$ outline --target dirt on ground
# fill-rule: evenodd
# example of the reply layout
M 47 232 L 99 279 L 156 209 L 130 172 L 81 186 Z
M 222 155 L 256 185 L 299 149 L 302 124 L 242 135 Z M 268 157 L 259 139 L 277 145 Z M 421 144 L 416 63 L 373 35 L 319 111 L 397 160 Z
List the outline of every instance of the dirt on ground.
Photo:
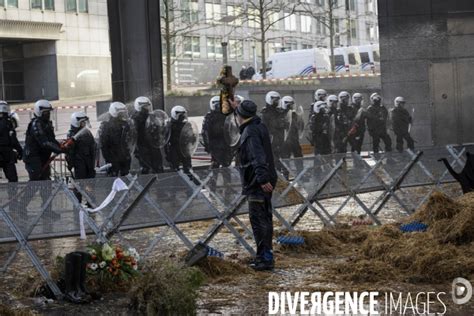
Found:
M 277 245 L 274 250 L 276 265 L 274 272 L 255 272 L 246 266 L 251 259 L 229 243 L 232 238 L 228 232 L 224 232 L 216 241 L 226 243 L 229 248 L 224 259 L 209 257 L 197 265 L 206 276 L 205 285 L 199 289 L 198 314 L 222 313 L 227 314 L 266 314 L 268 307 L 268 291 L 301 291 L 368 291 L 413 293 L 430 291 L 447 293 L 446 300 L 449 315 L 474 315 L 474 300 L 464 305 L 455 305 L 450 301 L 451 281 L 458 276 L 474 282 L 474 193 L 468 194 L 454 200 L 436 191 L 421 208 L 410 217 L 400 217 L 398 221 L 391 221 L 383 226 L 365 225 L 354 226 L 346 224 L 311 232 L 306 226 L 295 234 L 305 238 L 305 244 L 298 246 Z M 10 285 L 4 278 L 1 284 L 9 288 L 8 295 L 0 296 L 2 307 L 19 310 L 23 313 L 34 313 L 47 315 L 78 314 L 86 312 L 99 315 L 129 315 L 129 301 L 125 293 L 111 293 L 104 295 L 103 300 L 86 306 L 79 306 L 67 303 L 42 304 L 30 297 L 34 283 L 38 278 L 35 272 L 17 270 L 9 274 Z M 429 225 L 425 232 L 403 233 L 399 226 L 415 221 Z M 211 223 L 199 223 L 185 224 L 199 237 Z M 133 233 L 133 239 L 138 239 L 156 232 Z M 172 260 L 179 260 L 181 256 L 169 255 Z M 349 224 L 352 217 L 345 215 Z M 174 247 L 171 238 L 169 248 Z

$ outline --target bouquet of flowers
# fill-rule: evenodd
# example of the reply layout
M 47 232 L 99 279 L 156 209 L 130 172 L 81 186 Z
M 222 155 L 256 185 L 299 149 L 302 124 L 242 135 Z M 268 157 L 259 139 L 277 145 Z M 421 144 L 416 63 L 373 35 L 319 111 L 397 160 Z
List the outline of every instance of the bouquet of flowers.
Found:
M 131 248 L 124 250 L 120 246 L 112 245 L 107 244 L 93 244 L 88 246 L 89 254 L 91 255 L 91 259 L 87 266 L 87 271 L 89 275 L 98 277 L 100 281 L 112 281 L 115 283 L 122 283 L 129 280 L 137 275 L 138 275 L 138 264 L 140 259 L 139 255 L 135 249 Z

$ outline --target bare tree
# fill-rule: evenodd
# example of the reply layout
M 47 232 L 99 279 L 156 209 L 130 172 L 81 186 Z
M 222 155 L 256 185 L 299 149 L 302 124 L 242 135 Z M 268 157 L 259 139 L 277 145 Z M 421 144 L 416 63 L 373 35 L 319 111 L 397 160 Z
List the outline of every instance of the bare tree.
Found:
M 161 23 L 161 30 L 162 40 L 165 45 L 165 64 L 167 81 L 166 86 L 167 90 L 171 90 L 172 86 L 172 79 L 171 72 L 172 66 L 175 62 L 178 56 L 173 56 L 173 45 L 175 48 L 179 40 L 193 32 L 201 29 L 213 27 L 215 25 L 209 24 L 205 24 L 205 21 L 200 21 L 199 16 L 199 10 L 190 6 L 191 0 L 181 1 L 181 5 L 177 0 L 160 0 L 161 10 L 160 9 Z
M 335 11 L 340 8 L 346 5 L 339 5 L 339 0 L 325 0 L 325 6 L 319 10 L 315 10 L 315 5 L 302 1 L 299 5 L 297 12 L 306 14 L 312 17 L 324 27 L 329 31 L 329 40 L 331 71 L 334 72 L 335 70 L 334 41 L 336 35 L 340 35 L 342 33 L 336 33 L 335 27 L 339 20 L 336 16 Z
M 245 11 L 243 15 L 248 22 L 252 22 L 255 24 L 256 30 L 252 36 L 253 38 L 261 43 L 261 53 L 262 75 L 265 80 L 266 77 L 266 44 L 271 38 L 266 35 L 276 24 L 292 15 L 296 12 L 298 5 L 298 1 L 278 0 L 247 0 Z M 278 12 L 283 12 L 283 14 L 279 16 Z

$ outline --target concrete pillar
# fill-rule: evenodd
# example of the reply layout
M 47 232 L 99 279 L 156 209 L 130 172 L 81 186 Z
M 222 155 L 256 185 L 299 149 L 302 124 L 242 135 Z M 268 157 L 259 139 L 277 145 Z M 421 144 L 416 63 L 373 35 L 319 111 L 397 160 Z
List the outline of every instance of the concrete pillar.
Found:
M 131 1 L 107 0 L 108 10 L 110 41 L 112 64 L 112 92 L 114 101 L 130 102 L 140 95 L 148 96 L 152 101 L 155 109 L 164 109 L 163 76 L 162 61 L 160 15 L 159 1 L 153 0 L 137 0 Z

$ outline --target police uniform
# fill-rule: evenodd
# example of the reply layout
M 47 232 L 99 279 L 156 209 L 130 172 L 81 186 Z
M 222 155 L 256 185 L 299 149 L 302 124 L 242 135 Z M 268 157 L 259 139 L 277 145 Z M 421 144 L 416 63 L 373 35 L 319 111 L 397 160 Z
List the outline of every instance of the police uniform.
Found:
M 15 129 L 14 124 L 12 120 L 8 115 L 9 114 L 3 113 L 4 117 L 0 117 L 0 166 L 9 182 L 17 182 L 18 178 L 15 164 L 17 159 L 21 159 L 23 154 L 23 150 L 17 138 Z
M 374 153 L 379 153 L 379 148 L 380 140 L 383 140 L 385 147 L 385 151 L 389 152 L 392 150 L 391 146 L 392 144 L 391 139 L 387 132 L 387 126 L 388 112 L 386 108 L 382 105 L 378 106 L 378 105 L 371 104 L 367 110 L 367 125 L 369 134 L 372 138 L 373 142 L 373 149 Z
M 24 155 L 25 166 L 29 176 L 30 181 L 45 180 L 50 180 L 50 166 L 46 165 L 51 156 L 52 153 L 61 154 L 62 152 L 60 145 L 55 138 L 54 128 L 52 123 L 50 120 L 46 120 L 36 117 L 29 123 L 26 133 Z
M 205 149 L 211 156 L 211 168 L 227 167 L 231 164 L 233 157 L 233 149 L 226 142 L 224 138 L 225 130 L 224 132 L 224 127 L 226 116 L 219 111 L 209 111 L 204 118 L 202 129 L 202 136 Z
M 146 122 L 149 116 L 149 112 L 144 110 L 139 111 L 135 111 L 132 117 L 135 123 L 137 130 L 137 147 L 135 153 L 137 157 L 140 164 L 142 174 L 147 174 L 151 171 L 154 173 L 163 173 L 163 163 L 161 151 L 159 148 L 153 147 L 148 134 L 147 136 L 146 127 Z
M 119 118 L 112 117 L 109 121 L 104 121 L 100 128 L 99 137 L 102 154 L 106 162 L 111 164 L 112 166 L 109 170 L 109 175 L 114 176 L 124 176 L 128 174 L 130 170 L 131 160 L 131 153 L 127 141 L 128 137 L 131 132 L 131 127 L 129 123 Z

